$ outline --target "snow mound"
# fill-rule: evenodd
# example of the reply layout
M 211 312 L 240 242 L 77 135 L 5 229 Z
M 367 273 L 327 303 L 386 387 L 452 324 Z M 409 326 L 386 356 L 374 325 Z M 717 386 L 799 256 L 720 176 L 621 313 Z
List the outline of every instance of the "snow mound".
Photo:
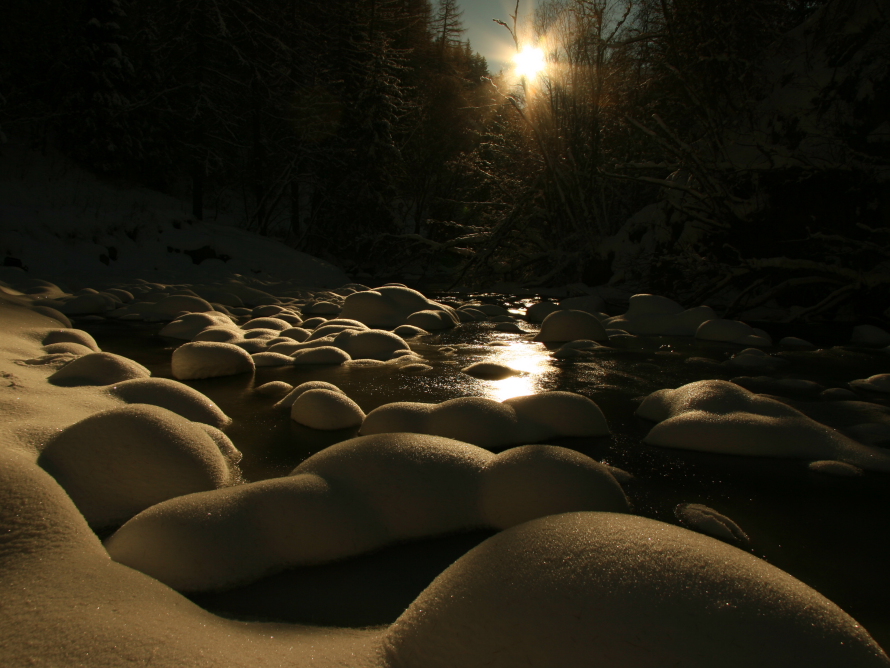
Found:
M 147 368 L 128 358 L 105 352 L 97 352 L 78 357 L 57 371 L 47 379 L 54 385 L 67 386 L 106 385 L 132 379 L 149 377 L 151 373 Z
M 231 319 L 224 314 L 215 312 L 207 313 L 191 313 L 181 316 L 170 322 L 160 330 L 159 335 L 163 336 L 191 341 L 197 336 L 210 328 L 229 328 L 234 329 L 235 325 Z
M 650 394 L 636 410 L 638 416 L 657 422 L 644 439 L 646 443 L 658 446 L 737 455 L 815 459 L 836 459 L 870 470 L 890 471 L 890 455 L 881 449 L 865 446 L 808 417 L 796 409 L 776 400 L 753 393 L 731 382 L 716 380 L 702 380 L 674 389 L 663 389 Z
M 510 333 L 524 333 L 524 330 L 517 323 L 513 322 L 497 322 L 494 328 L 495 331 Z
M 490 399 L 478 397 L 463 397 L 436 404 L 409 402 L 397 402 L 383 405 L 369 412 L 360 430 L 363 435 L 398 432 L 408 432 L 441 436 L 488 448 L 498 448 L 566 436 L 600 436 L 610 433 L 605 418 L 597 405 L 587 397 L 569 392 L 548 392 L 540 394 L 512 398 L 500 403 Z
M 276 332 L 284 331 L 292 327 L 291 323 L 281 319 L 273 317 L 258 317 L 250 320 L 242 325 L 241 324 L 241 329 L 245 330 L 266 329 L 273 330 Z
M 506 365 L 492 362 L 477 362 L 461 369 L 462 372 L 477 378 L 495 380 L 499 380 L 511 377 L 522 373 Z
M 762 330 L 753 328 L 742 321 L 722 319 L 712 319 L 701 323 L 694 333 L 696 339 L 702 340 L 719 341 L 749 346 L 770 346 L 772 342 L 768 334 Z
M 171 367 L 174 377 L 180 380 L 208 378 L 254 372 L 255 364 L 249 353 L 237 346 L 229 343 L 200 341 L 187 343 L 177 348 L 172 355 Z
M 272 397 L 282 397 L 290 393 L 293 388 L 293 386 L 286 382 L 282 381 L 271 381 L 254 388 L 255 392 L 262 395 Z
M 96 352 L 101 352 L 100 348 L 92 335 L 85 331 L 78 329 L 67 328 L 49 331 L 42 340 L 43 345 L 47 345 L 66 342 L 76 343 L 87 347 Z
M 540 331 L 533 340 L 541 342 L 571 341 L 579 339 L 584 339 L 598 341 L 607 341 L 608 337 L 604 328 L 598 319 L 591 314 L 584 311 L 570 310 L 559 310 L 553 312 L 543 320 Z
M 881 374 L 877 374 L 865 379 L 857 379 L 849 382 L 849 386 L 855 389 L 884 393 L 890 393 L 890 374 L 885 373 Z
M 403 338 L 409 338 L 429 334 L 429 331 L 422 328 L 407 324 L 405 325 L 401 325 L 393 330 L 393 333 Z
M 544 445 L 525 445 L 507 450 L 490 461 L 482 472 L 480 498 L 482 516 L 486 525 L 501 530 L 542 516 L 572 511 L 591 510 L 614 512 L 630 512 L 630 506 L 622 489 L 607 467 L 578 452 L 564 448 Z
M 392 329 L 404 324 L 410 324 L 427 329 L 423 324 L 406 322 L 413 313 L 424 311 L 442 311 L 452 315 L 452 310 L 448 307 L 429 300 L 419 292 L 402 286 L 384 286 L 373 290 L 358 292 L 348 295 L 339 314 L 340 318 L 357 320 L 372 328 Z M 451 318 L 452 326 L 457 325 L 457 316 Z
M 333 341 L 333 345 L 343 350 L 353 359 L 364 359 L 387 360 L 391 358 L 396 351 L 408 349 L 408 344 L 399 336 L 392 332 L 376 329 L 357 330 L 353 329 L 345 329 L 337 334 Z
M 329 390 L 335 392 L 343 392 L 336 385 L 323 381 L 308 381 L 297 386 L 291 389 L 288 394 L 275 404 L 275 408 L 290 408 L 299 396 L 310 390 L 317 389 Z
M 749 541 L 747 534 L 732 520 L 709 506 L 693 503 L 681 503 L 675 509 L 675 515 L 680 522 L 688 528 L 698 532 L 729 543 L 739 545 L 746 545 Z
M 808 463 L 808 470 L 821 474 L 842 477 L 858 477 L 864 475 L 864 471 L 860 468 L 849 463 L 833 460 L 819 460 Z
M 526 309 L 526 317 L 530 323 L 542 323 L 545 318 L 551 314 L 559 310 L 559 306 L 556 303 L 548 301 L 544 301 L 533 304 Z
M 680 665 L 689 668 L 737 667 L 786 668 L 795 664 L 822 668 L 887 666 L 887 656 L 858 623 L 832 602 L 788 574 L 747 553 L 716 540 L 672 525 L 630 515 L 597 512 L 564 514 L 531 521 L 498 534 L 474 548 L 437 577 L 388 630 L 385 645 L 389 664 L 401 668 L 512 667 L 614 666 L 646 668 Z
M 636 335 L 661 335 L 694 336 L 698 328 L 703 322 L 717 318 L 716 313 L 709 306 L 699 306 L 685 311 L 681 305 L 663 296 L 647 294 L 638 294 L 630 297 L 628 309 L 625 314 L 608 318 L 603 323 L 606 328 L 623 330 Z
M 231 423 L 231 419 L 210 399 L 200 392 L 180 382 L 164 378 L 137 378 L 116 383 L 109 389 L 109 393 L 130 404 L 148 404 L 167 409 L 191 421 L 203 423 L 219 428 L 224 428 Z
M 292 356 L 294 365 L 312 364 L 339 365 L 350 360 L 351 358 L 348 353 L 337 347 L 327 345 L 323 345 L 318 347 L 305 349 L 296 351 Z
M 872 325 L 860 325 L 853 328 L 851 339 L 851 343 L 855 345 L 871 347 L 885 347 L 890 345 L 890 333 L 883 329 Z
M 236 343 L 243 340 L 243 335 L 242 330 L 232 326 L 222 326 L 214 325 L 202 330 L 189 339 L 194 342 L 199 342 Z
M 251 354 L 255 367 L 270 367 L 293 366 L 293 359 L 288 355 L 276 352 L 267 351 Z
M 429 331 L 435 331 L 452 328 L 458 324 L 458 319 L 449 312 L 441 310 L 426 309 L 412 313 L 405 320 L 406 325 Z
M 366 415 L 360 407 L 340 390 L 320 389 L 310 389 L 299 394 L 291 407 L 291 419 L 310 428 L 320 430 L 334 430 L 351 428 L 360 426 Z
M 43 346 L 45 352 L 50 355 L 57 354 L 70 354 L 78 357 L 90 354 L 94 352 L 91 348 L 78 343 L 70 342 L 60 342 Z
M 221 487 L 230 483 L 231 475 L 227 461 L 214 440 L 199 425 L 159 406 L 135 404 L 126 407 L 99 412 L 66 428 L 52 439 L 41 454 L 39 462 L 63 487 L 91 525 L 100 527 L 122 522 L 148 507 L 177 496 Z
M 199 297 L 187 295 L 171 295 L 157 301 L 147 312 L 156 319 L 171 321 L 175 319 L 183 312 L 197 313 L 198 312 L 213 312 L 214 310 L 210 303 Z

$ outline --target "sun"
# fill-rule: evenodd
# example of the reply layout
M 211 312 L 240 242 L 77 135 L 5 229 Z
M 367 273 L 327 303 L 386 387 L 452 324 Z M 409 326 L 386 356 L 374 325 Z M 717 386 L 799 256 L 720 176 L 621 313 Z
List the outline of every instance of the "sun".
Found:
M 546 59 L 543 50 L 539 48 L 528 46 L 514 56 L 514 61 L 516 65 L 516 74 L 521 77 L 533 79 L 546 68 Z

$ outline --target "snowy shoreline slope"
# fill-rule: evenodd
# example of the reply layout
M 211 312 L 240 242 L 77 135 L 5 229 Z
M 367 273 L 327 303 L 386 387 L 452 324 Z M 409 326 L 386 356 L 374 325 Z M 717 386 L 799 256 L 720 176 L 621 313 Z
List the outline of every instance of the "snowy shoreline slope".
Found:
M 181 282 L 219 281 L 237 274 L 252 278 L 288 280 L 302 287 L 336 287 L 350 281 L 346 275 L 331 264 L 292 249 L 279 242 L 238 228 L 235 214 L 221 213 L 206 221 L 195 221 L 179 199 L 143 188 L 114 186 L 80 169 L 60 157 L 44 156 L 21 145 L 5 144 L 0 155 L 0 262 L 3 266 L 20 267 L 30 276 L 68 285 L 69 289 L 101 286 L 137 276 L 148 281 Z

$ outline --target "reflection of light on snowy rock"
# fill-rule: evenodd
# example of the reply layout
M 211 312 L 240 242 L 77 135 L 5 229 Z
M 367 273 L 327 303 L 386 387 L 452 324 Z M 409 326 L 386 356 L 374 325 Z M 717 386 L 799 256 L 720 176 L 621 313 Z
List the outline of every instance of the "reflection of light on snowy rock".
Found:
M 429 331 L 435 331 L 453 328 L 457 323 L 455 317 L 449 312 L 437 310 L 423 310 L 412 313 L 406 318 L 405 323 L 408 325 Z
M 255 366 L 253 360 L 247 351 L 237 346 L 228 343 L 216 342 L 193 342 L 185 344 L 174 350 L 171 361 L 171 369 L 174 377 L 181 380 L 192 379 L 199 379 L 253 372 Z
M 108 391 L 128 403 L 149 404 L 161 407 L 174 412 L 189 420 L 208 424 L 220 428 L 228 426 L 232 421 L 215 403 L 202 393 L 182 383 L 167 378 L 139 378 L 117 383 Z
M 230 482 L 230 473 L 226 460 L 213 439 L 197 424 L 163 408 L 147 405 L 136 404 L 98 413 L 65 429 L 49 442 L 39 462 L 56 478 L 91 524 L 98 527 L 123 521 L 150 506 L 175 496 L 222 487 Z
M 386 652 L 392 664 L 404 668 L 453 668 L 460 665 L 511 668 L 518 666 L 628 666 L 654 668 L 678 663 L 691 668 L 722 666 L 781 668 L 792 666 L 848 667 L 887 666 L 886 656 L 859 624 L 832 602 L 788 574 L 739 549 L 682 528 L 631 515 L 604 513 L 571 513 L 530 521 L 494 536 L 467 553 L 440 575 L 387 631 Z
M 151 375 L 150 371 L 140 364 L 125 357 L 105 352 L 98 352 L 81 356 L 75 359 L 49 377 L 48 381 L 56 385 L 67 386 L 107 385 L 117 382 L 137 378 L 144 378 Z
M 646 443 L 659 446 L 738 455 L 816 459 L 836 459 L 870 470 L 890 471 L 890 453 L 858 443 L 782 402 L 752 393 L 730 382 L 715 380 L 705 380 L 688 384 L 676 389 L 659 390 L 649 395 L 637 409 L 636 415 L 658 422 L 644 439 Z
M 734 521 L 710 507 L 702 504 L 690 503 L 681 503 L 675 509 L 675 514 L 679 521 L 688 528 L 732 544 L 745 545 L 749 542 L 748 536 Z
M 591 314 L 584 311 L 560 310 L 552 313 L 545 318 L 538 334 L 534 337 L 534 341 L 547 342 L 570 341 L 581 339 L 585 339 L 597 341 L 605 341 L 609 339 L 603 326 L 597 318 Z
M 333 391 L 329 389 L 310 389 L 297 396 L 291 407 L 291 419 L 312 429 L 325 430 L 336 430 L 360 426 L 365 416 L 361 408 L 341 391 Z

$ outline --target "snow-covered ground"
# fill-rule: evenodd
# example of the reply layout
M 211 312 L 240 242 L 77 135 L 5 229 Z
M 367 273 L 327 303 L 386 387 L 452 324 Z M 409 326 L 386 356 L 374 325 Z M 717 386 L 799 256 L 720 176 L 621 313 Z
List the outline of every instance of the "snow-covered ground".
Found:
M 3 665 L 304 666 L 396 667 L 515 666 L 888 666 L 890 661 L 866 630 L 834 601 L 769 561 L 796 565 L 779 544 L 814 534 L 772 522 L 776 516 L 811 525 L 780 505 L 797 494 L 818 517 L 822 540 L 842 525 L 861 527 L 873 518 L 859 503 L 885 504 L 890 432 L 888 336 L 878 328 L 856 329 L 848 346 L 819 346 L 800 339 L 773 341 L 769 333 L 657 295 L 634 295 L 625 312 L 609 315 L 597 291 L 550 306 L 432 299 L 402 285 L 358 285 L 329 264 L 218 223 L 188 223 L 177 200 L 111 187 L 74 170 L 48 171 L 49 163 L 23 151 L 6 161 L 0 191 L 5 267 L 0 275 L 0 587 L 0 661 Z M 371 627 L 233 620 L 193 604 L 327 564 L 340 564 L 354 598 L 369 595 L 374 583 L 355 580 L 354 559 L 469 531 L 489 534 L 406 602 L 402 613 Z M 841 558 L 831 579 L 812 578 L 812 565 L 798 569 L 857 607 L 857 592 L 890 593 L 873 553 L 857 569 Z M 860 604 L 876 637 L 887 640 L 888 618 Z M 257 448 L 274 431 L 278 453 Z M 299 603 L 305 609 L 329 605 L 322 600 Z

